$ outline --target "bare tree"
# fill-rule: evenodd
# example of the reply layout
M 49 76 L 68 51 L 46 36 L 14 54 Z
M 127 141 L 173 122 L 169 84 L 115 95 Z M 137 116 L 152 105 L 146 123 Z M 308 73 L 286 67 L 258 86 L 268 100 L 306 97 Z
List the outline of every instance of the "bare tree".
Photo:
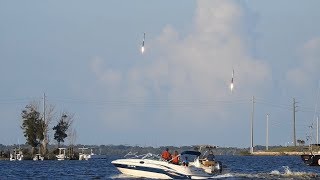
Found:
M 74 128 L 70 128 L 69 132 L 68 133 L 68 138 L 69 136 L 68 141 L 70 146 L 73 146 L 75 144 L 77 137 L 77 133 L 75 129 Z
M 50 104 L 46 106 L 44 104 L 44 114 L 43 112 L 44 125 L 43 130 L 44 128 L 43 134 L 44 138 L 41 143 L 42 143 L 42 146 L 41 151 L 44 156 L 47 152 L 47 146 L 49 143 L 49 138 L 48 136 L 50 127 L 49 129 L 49 127 L 54 117 L 54 109 L 55 109 L 54 105 Z
M 68 151 L 68 155 L 72 160 L 74 157 L 74 145 L 76 141 L 77 135 L 76 131 L 73 126 L 74 118 L 74 114 L 71 114 L 67 112 L 63 112 L 66 114 L 68 114 L 68 118 L 67 121 L 69 124 L 69 128 L 68 128 L 66 133 L 67 133 L 66 141 L 67 141 L 69 145 Z
M 76 131 L 75 129 L 71 127 L 68 131 L 68 136 L 69 148 L 68 153 L 69 151 L 69 158 L 70 156 L 73 160 L 74 156 L 74 145 L 76 141 L 77 135 Z

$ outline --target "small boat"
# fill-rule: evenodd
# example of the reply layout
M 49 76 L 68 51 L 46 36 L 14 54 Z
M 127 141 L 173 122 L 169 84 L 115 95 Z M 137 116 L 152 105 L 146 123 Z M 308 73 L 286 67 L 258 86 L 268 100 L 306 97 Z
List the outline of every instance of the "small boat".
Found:
M 207 173 L 201 166 L 199 159 L 199 156 L 202 154 L 198 151 L 185 151 L 178 155 L 181 157 L 185 157 L 185 156 L 189 157 L 188 159 L 192 160 L 192 157 L 194 157 L 194 161 L 189 163 L 188 165 L 183 165 L 182 163 L 178 164 L 173 164 L 169 161 L 163 160 L 160 156 L 149 153 L 141 157 L 136 155 L 132 158 L 122 159 L 115 160 L 111 162 L 119 171 L 125 174 L 137 177 L 151 178 L 160 179 L 178 179 L 176 178 L 183 179 L 207 179 L 213 177 L 213 173 Z
M 87 151 L 85 150 L 88 150 L 88 148 L 78 148 L 82 151 L 79 154 L 79 160 L 96 160 L 101 159 L 105 159 L 108 157 L 105 155 L 97 154 L 93 153 L 93 149 L 91 147 L 91 151 L 90 154 L 85 152 Z
M 18 160 L 19 161 L 23 160 L 23 155 L 21 150 L 20 149 L 18 150 L 14 149 L 12 154 L 11 152 L 10 155 L 10 161 L 14 161 Z
M 59 160 L 59 161 L 67 159 L 66 152 L 66 148 L 57 148 L 59 149 L 59 153 L 60 154 L 56 155 L 57 160 Z
M 41 161 L 39 160 L 43 161 L 44 159 L 43 155 L 42 157 L 41 154 L 35 154 L 35 156 L 33 158 L 34 161 L 39 161 L 37 160 Z
M 89 158 L 89 154 L 85 153 L 85 150 L 89 149 L 87 148 L 83 148 L 85 147 L 81 148 L 78 148 L 82 151 L 79 153 L 79 160 L 88 160 Z
M 101 151 L 100 154 L 97 154 L 93 153 L 93 149 L 91 149 L 91 153 L 89 154 L 88 158 L 92 160 L 105 159 L 108 157 L 105 155 L 101 155 Z
M 199 145 L 198 148 L 201 153 L 201 158 L 199 155 L 199 160 L 196 162 L 199 162 L 199 164 L 198 166 L 204 169 L 207 173 L 212 174 L 221 173 L 222 171 L 222 164 L 221 162 L 216 160 L 212 150 L 217 148 L 216 146 L 208 145 Z
M 320 166 L 320 144 L 310 144 L 309 148 L 310 152 L 311 153 L 306 153 L 302 155 L 301 156 L 302 161 L 307 165 L 312 166 Z

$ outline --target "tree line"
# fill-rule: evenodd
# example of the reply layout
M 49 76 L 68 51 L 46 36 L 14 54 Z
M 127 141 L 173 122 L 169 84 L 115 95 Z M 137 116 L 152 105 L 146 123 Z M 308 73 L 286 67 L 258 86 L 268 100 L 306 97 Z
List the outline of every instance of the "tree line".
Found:
M 21 130 L 22 128 L 24 136 L 26 139 L 26 144 L 31 145 L 31 154 L 34 154 L 36 149 L 38 149 L 40 155 L 45 155 L 49 152 L 47 147 L 49 143 L 49 131 L 53 130 L 54 132 L 53 138 L 57 143 L 60 148 L 61 143 L 65 142 L 65 138 L 69 137 L 70 144 L 74 144 L 75 142 L 76 131 L 71 127 L 73 123 L 73 119 L 74 115 L 67 112 L 62 112 L 57 118 L 53 115 L 55 115 L 55 109 L 53 105 L 45 106 L 42 113 L 40 111 L 40 104 L 34 101 L 25 106 L 21 113 L 22 121 Z M 57 123 L 53 126 L 50 125 L 55 118 Z

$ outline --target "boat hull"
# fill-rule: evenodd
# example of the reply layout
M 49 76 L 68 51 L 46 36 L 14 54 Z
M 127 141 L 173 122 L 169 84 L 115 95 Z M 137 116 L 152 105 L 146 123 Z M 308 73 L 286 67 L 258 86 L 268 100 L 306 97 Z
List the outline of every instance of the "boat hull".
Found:
M 312 166 L 320 166 L 320 153 L 319 155 L 309 154 L 303 154 L 305 155 L 301 155 L 301 158 L 303 162 L 307 165 Z
M 139 177 L 149 178 L 162 179 L 173 179 L 173 178 L 167 175 L 160 173 L 153 172 L 149 172 L 144 170 L 138 169 L 131 169 L 126 167 L 122 168 L 123 167 L 117 167 L 117 168 L 121 173 L 132 176 Z
M 151 178 L 160 179 L 207 179 L 212 176 L 206 173 L 205 173 L 203 169 L 194 167 L 193 166 L 187 167 L 179 165 L 175 165 L 164 161 L 151 160 L 141 159 L 120 159 L 111 162 L 121 173 L 137 177 Z

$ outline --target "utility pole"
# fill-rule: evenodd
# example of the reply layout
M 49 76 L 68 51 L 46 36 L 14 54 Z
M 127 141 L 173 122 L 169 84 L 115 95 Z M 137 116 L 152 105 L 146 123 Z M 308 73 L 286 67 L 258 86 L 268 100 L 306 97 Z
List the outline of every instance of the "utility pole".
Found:
M 46 123 L 45 116 L 45 108 L 46 110 L 45 105 L 45 101 L 46 103 L 45 97 L 46 99 L 45 92 L 44 94 L 43 101 L 44 99 L 43 104 L 43 118 L 45 123 Z
M 252 107 L 251 122 L 251 143 L 250 152 L 252 155 L 253 151 L 253 126 L 254 112 L 254 107 L 255 99 L 253 95 L 252 100 Z
M 43 145 L 43 155 L 47 154 L 46 153 L 47 139 L 47 129 L 46 114 L 46 103 L 45 105 L 46 101 L 46 99 L 45 101 L 46 96 L 44 92 L 43 99 L 43 113 L 44 129 L 43 134 L 44 138 Z
M 296 145 L 296 120 L 295 116 L 296 110 L 296 102 L 294 97 L 293 100 L 293 142 L 295 147 Z
M 319 116 L 317 116 L 317 132 L 316 130 L 317 134 L 317 138 L 316 136 L 317 142 L 318 145 L 319 143 Z
M 267 114 L 267 118 L 266 123 L 267 124 L 266 129 L 266 150 L 268 150 L 269 139 L 268 135 L 269 137 L 269 114 Z

